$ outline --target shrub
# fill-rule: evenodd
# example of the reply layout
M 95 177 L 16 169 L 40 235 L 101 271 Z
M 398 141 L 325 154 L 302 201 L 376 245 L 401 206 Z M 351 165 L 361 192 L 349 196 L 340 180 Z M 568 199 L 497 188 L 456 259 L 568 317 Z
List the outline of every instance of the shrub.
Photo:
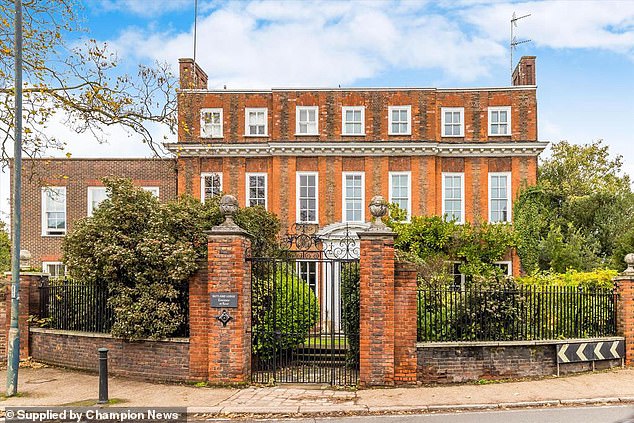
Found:
M 526 305 L 526 298 L 520 293 L 512 280 L 506 280 L 499 286 L 492 289 L 468 289 L 461 293 L 452 294 L 459 297 L 462 304 L 457 308 L 457 312 L 454 317 L 449 323 L 456 340 L 478 340 L 482 339 L 493 340 L 511 340 L 518 336 L 514 328 L 521 326 L 524 319 L 524 309 Z
M 607 269 L 598 269 L 588 272 L 581 272 L 574 270 L 569 270 L 565 273 L 537 272 L 527 276 L 516 278 L 517 284 L 528 286 L 569 286 L 586 288 L 590 289 L 595 288 L 613 288 L 614 284 L 613 280 L 618 274 L 617 270 Z
M 304 343 L 311 329 L 317 324 L 319 317 L 319 305 L 315 294 L 308 284 L 295 274 L 291 265 L 284 264 L 277 262 L 275 270 L 257 278 L 253 281 L 252 296 L 253 317 L 252 328 L 254 335 L 252 350 L 259 358 L 264 360 L 269 359 L 281 351 L 294 348 Z
M 348 345 L 346 361 L 350 365 L 354 365 L 358 363 L 359 353 L 359 334 L 360 312 L 360 290 L 359 285 L 360 279 L 359 264 L 355 262 L 351 263 L 343 263 L 341 282 L 342 307 L 342 313 L 343 327 L 346 337 Z
M 389 219 L 387 223 L 397 235 L 395 246 L 398 258 L 410 261 L 418 266 L 421 284 L 433 286 L 450 284 L 452 279 L 447 268 L 447 262 L 461 262 L 460 271 L 467 276 L 468 280 L 481 283 L 488 280 L 497 279 L 499 270 L 494 263 L 504 259 L 516 244 L 516 236 L 510 224 L 469 223 L 458 224 L 454 221 L 448 221 L 438 216 L 413 216 L 409 224 Z

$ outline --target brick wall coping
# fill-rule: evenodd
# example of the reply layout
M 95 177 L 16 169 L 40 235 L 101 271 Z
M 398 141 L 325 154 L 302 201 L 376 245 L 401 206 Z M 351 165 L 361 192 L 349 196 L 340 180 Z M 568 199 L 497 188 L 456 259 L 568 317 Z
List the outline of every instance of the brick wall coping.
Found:
M 622 273 L 613 278 L 614 281 L 629 280 L 634 280 L 634 274 L 624 273 L 626 272 Z
M 45 272 L 33 271 L 20 271 L 20 276 L 49 276 L 50 278 L 50 274 Z M 13 273 L 9 272 L 5 272 L 4 275 L 6 277 L 11 277 Z
M 122 341 L 125 341 L 121 339 L 114 338 L 109 334 L 77 331 L 63 330 L 50 329 L 44 328 L 29 328 L 29 332 L 50 334 L 71 336 L 91 338 L 95 338 L 114 339 Z M 189 338 L 168 338 L 164 339 L 155 340 L 151 339 L 142 339 L 133 341 L 129 341 L 129 343 L 133 343 L 142 341 L 145 342 L 156 342 L 179 343 L 190 343 Z
M 590 342 L 607 342 L 624 340 L 624 337 L 615 336 L 615 337 L 584 338 L 574 339 L 533 340 L 525 341 L 470 341 L 448 342 L 417 342 L 417 348 L 441 348 L 464 347 L 500 347 L 523 346 L 550 345 L 555 345 L 571 343 Z
M 184 93 L 201 93 L 224 94 L 233 94 L 246 93 L 263 94 L 275 92 L 309 92 L 313 91 L 326 92 L 351 92 L 358 91 L 381 92 L 385 91 L 390 92 L 423 91 L 448 92 L 479 91 L 517 91 L 536 90 L 538 85 L 523 85 L 519 86 L 478 87 L 432 88 L 434 87 L 347 87 L 343 88 L 321 87 L 306 87 L 302 88 L 286 87 L 277 87 L 269 89 L 217 89 L 181 88 L 177 91 Z
M 30 162 L 40 162 L 63 161 L 70 161 L 68 162 L 77 161 L 132 161 L 130 162 L 139 161 L 175 161 L 175 159 L 170 157 L 128 157 L 130 158 L 122 157 L 114 157 L 110 158 L 102 157 L 73 157 L 69 158 L 65 157 L 41 157 L 37 158 L 23 158 L 23 161 Z M 10 158 L 10 162 L 12 163 L 14 159 Z

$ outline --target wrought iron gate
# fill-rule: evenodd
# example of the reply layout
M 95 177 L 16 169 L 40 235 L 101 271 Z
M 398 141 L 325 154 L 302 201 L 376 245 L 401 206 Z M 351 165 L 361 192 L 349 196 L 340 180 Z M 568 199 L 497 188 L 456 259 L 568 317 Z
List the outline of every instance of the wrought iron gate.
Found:
M 273 257 L 249 257 L 252 268 L 252 381 L 256 383 L 323 383 L 348 386 L 357 384 L 359 363 L 359 292 L 358 241 L 346 231 L 343 237 L 333 240 L 323 240 L 313 233 L 315 228 L 308 226 L 298 227 L 298 233 L 286 236 L 287 248 Z

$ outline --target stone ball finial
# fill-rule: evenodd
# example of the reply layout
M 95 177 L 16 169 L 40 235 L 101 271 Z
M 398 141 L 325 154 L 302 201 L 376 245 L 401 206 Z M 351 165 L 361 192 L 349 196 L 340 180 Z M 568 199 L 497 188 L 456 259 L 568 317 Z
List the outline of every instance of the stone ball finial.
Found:
M 32 255 L 29 250 L 23 249 L 21 250 L 20 251 L 20 269 L 24 270 L 25 269 L 29 269 L 30 265 L 29 263 L 32 257 Z
M 628 266 L 624 273 L 633 274 L 634 274 L 634 253 L 630 253 L 625 256 L 624 260 Z
M 371 213 L 373 217 L 372 227 L 381 229 L 385 228 L 385 224 L 382 222 L 381 218 L 387 214 L 388 210 L 388 205 L 386 200 L 382 196 L 378 195 L 372 198 L 369 207 Z
M 234 195 L 225 194 L 220 198 L 219 208 L 221 213 L 225 219 L 221 226 L 236 226 L 236 225 L 233 219 L 234 216 L 238 210 L 238 201 Z

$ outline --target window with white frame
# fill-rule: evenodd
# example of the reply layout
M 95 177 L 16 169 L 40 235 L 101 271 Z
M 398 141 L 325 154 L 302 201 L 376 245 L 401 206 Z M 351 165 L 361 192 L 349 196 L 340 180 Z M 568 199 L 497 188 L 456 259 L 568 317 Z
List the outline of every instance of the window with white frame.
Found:
M 267 207 L 267 174 L 263 173 L 247 173 L 246 178 L 247 188 L 246 203 L 248 207 L 260 205 L 260 206 Z
M 140 187 L 144 190 L 151 193 L 152 194 L 156 197 L 159 198 L 159 193 L 160 191 L 159 187 L 152 187 L 148 186 L 146 187 Z
M 107 191 L 105 187 L 87 187 L 87 215 L 92 216 L 94 211 L 97 209 L 100 203 L 107 199 L 108 195 L 107 196 Z
M 201 110 L 200 134 L 201 138 L 223 138 L 223 110 L 220 108 L 207 108 Z
M 364 222 L 364 172 L 343 172 L 343 213 L 342 220 L 345 222 Z
M 66 187 L 42 187 L 42 236 L 61 236 L 66 234 Z
M 359 106 L 357 107 L 342 107 L 342 135 L 365 135 L 365 125 L 364 121 L 365 117 L 365 106 Z
M 489 130 L 488 132 L 489 136 L 506 136 L 511 135 L 511 107 L 488 107 L 488 114 Z
M 452 291 L 461 291 L 465 289 L 465 285 L 466 279 L 465 275 L 460 271 L 461 262 L 450 262 L 449 265 L 450 269 L 450 274 L 452 279 L 451 286 Z
M 216 172 L 208 172 L 206 173 L 201 173 L 201 200 L 204 204 L 205 198 L 211 198 L 215 196 L 220 195 L 222 191 L 222 173 Z
M 442 124 L 442 137 L 464 137 L 464 108 L 441 108 Z
M 318 135 L 318 106 L 296 106 L 296 135 Z
M 410 182 L 411 176 L 410 172 L 389 172 L 389 202 L 398 205 L 400 209 L 404 210 L 407 215 L 406 219 L 409 220 L 411 215 L 411 186 Z
M 297 221 L 305 223 L 318 223 L 318 174 L 315 172 L 304 172 L 302 173 L 297 173 L 296 189 L 297 205 Z
M 245 131 L 247 136 L 267 136 L 268 126 L 267 108 L 245 108 Z
M 411 135 L 411 106 L 390 106 L 388 109 L 388 120 L 389 135 Z
M 66 270 L 65 265 L 61 262 L 54 262 L 46 261 L 42 263 L 42 271 L 49 274 L 51 279 L 61 279 L 65 276 Z
M 464 173 L 442 173 L 442 212 L 444 217 L 449 220 L 454 220 L 458 223 L 464 223 L 464 211 L 465 207 L 464 188 Z
M 511 218 L 511 177 L 510 172 L 505 172 L 503 173 L 489 173 L 489 221 L 493 223 L 498 222 L 510 222 Z
M 499 268 L 501 272 L 502 275 L 507 277 L 512 276 L 512 262 L 510 261 L 501 261 L 493 263 L 493 266 Z
M 300 277 L 303 281 L 307 283 L 310 288 L 318 297 L 317 284 L 317 268 L 318 270 L 317 262 L 311 261 L 298 261 L 297 264 L 298 269 L 298 273 Z

